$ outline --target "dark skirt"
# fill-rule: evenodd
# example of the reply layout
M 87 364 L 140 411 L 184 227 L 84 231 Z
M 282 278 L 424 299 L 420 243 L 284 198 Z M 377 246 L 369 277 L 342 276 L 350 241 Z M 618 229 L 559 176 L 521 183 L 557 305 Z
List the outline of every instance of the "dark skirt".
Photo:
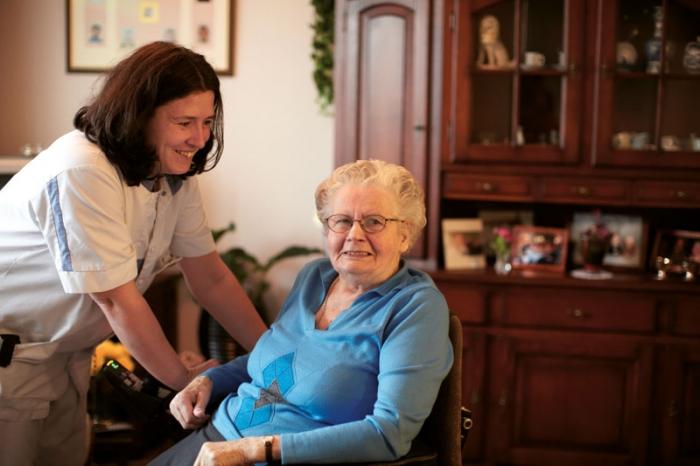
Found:
M 173 446 L 148 463 L 148 466 L 192 466 L 202 446 L 206 442 L 210 442 L 225 441 L 225 439 L 210 422 L 205 426 L 196 430 Z

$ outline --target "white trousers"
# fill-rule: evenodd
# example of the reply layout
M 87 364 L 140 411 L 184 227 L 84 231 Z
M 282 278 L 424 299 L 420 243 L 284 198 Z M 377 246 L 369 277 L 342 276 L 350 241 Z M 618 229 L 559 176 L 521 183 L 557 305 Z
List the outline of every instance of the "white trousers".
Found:
M 0 466 L 82 466 L 86 463 L 89 446 L 89 434 L 86 409 L 86 398 L 79 395 L 73 384 L 69 384 L 63 395 L 50 403 L 49 416 L 43 419 L 10 421 L 0 420 Z

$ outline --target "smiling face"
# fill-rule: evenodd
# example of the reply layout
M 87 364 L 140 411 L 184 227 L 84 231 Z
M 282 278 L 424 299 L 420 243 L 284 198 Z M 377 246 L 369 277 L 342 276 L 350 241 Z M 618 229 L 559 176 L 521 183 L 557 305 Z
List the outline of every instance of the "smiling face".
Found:
M 187 173 L 191 166 L 193 156 L 207 143 L 211 134 L 211 126 L 214 120 L 214 94 L 210 91 L 192 93 L 185 97 L 173 100 L 157 108 L 148 126 L 146 135 L 148 144 L 155 149 L 159 162 L 156 175 L 168 174 L 178 175 Z
M 379 285 L 393 275 L 398 269 L 401 254 L 407 250 L 409 245 L 404 224 L 400 222 L 388 222 L 382 231 L 375 233 L 366 233 L 356 221 L 347 233 L 336 233 L 327 228 L 327 252 L 334 269 L 339 273 L 340 279 L 356 286 L 361 286 L 366 289 Z M 338 190 L 330 203 L 330 215 L 343 214 L 357 220 L 369 215 L 380 215 L 386 218 L 400 218 L 399 207 L 395 195 L 384 188 L 373 186 L 346 185 Z

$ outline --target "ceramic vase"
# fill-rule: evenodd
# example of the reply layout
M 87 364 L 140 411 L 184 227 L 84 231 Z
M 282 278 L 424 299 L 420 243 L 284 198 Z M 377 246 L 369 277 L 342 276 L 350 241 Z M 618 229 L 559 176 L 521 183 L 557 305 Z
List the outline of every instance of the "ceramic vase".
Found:
M 602 269 L 603 261 L 609 245 L 609 238 L 607 239 L 595 237 L 583 237 L 581 241 L 581 252 L 584 265 L 584 269 L 590 272 L 600 272 Z
M 647 62 L 646 72 L 652 74 L 658 74 L 661 69 L 661 49 L 663 25 L 663 10 L 661 6 L 654 7 L 654 14 L 653 14 L 655 26 L 653 37 L 646 42 L 645 47 Z
M 700 37 L 697 37 L 697 40 L 693 42 L 689 42 L 685 47 L 683 61 L 683 65 L 687 72 L 692 73 L 700 73 Z
M 494 265 L 494 270 L 496 274 L 501 275 L 505 275 L 509 274 L 512 269 L 512 266 L 509 255 L 497 255 Z

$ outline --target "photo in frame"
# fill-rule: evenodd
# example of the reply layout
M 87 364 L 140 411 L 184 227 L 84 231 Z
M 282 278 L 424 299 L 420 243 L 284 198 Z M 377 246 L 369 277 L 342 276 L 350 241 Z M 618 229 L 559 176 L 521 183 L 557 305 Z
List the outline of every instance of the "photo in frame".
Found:
M 511 247 L 512 266 L 516 269 L 523 269 L 546 272 L 558 272 L 563 273 L 565 269 L 568 250 L 568 241 L 569 237 L 568 230 L 563 228 L 556 228 L 518 225 L 513 228 L 513 239 Z
M 610 243 L 603 260 L 603 266 L 624 269 L 639 269 L 643 267 L 647 241 L 647 227 L 641 216 L 609 214 L 600 214 L 598 222 L 605 226 L 611 233 Z M 594 213 L 574 212 L 571 227 L 571 238 L 573 245 L 573 253 L 572 262 L 577 265 L 583 264 L 583 259 L 581 253 L 581 237 L 584 232 L 594 226 L 596 219 Z
M 109 69 L 142 45 L 156 41 L 167 41 L 183 45 L 204 56 L 219 75 L 233 75 L 233 36 L 234 0 L 141 0 L 135 1 L 113 0 L 66 0 L 67 28 L 67 71 L 72 72 L 101 72 Z
M 656 235 L 652 254 L 650 260 L 651 268 L 656 271 L 658 278 L 665 278 L 669 276 L 678 276 L 689 280 L 697 277 L 700 272 L 700 232 L 680 230 L 659 230 Z
M 445 267 L 446 270 L 469 269 L 481 269 L 485 268 L 486 263 L 485 259 L 483 237 L 483 225 L 481 219 L 475 218 L 471 219 L 443 219 L 442 224 L 443 247 Z
M 530 210 L 479 210 L 478 217 L 482 220 L 483 228 L 483 244 L 488 245 L 492 244 L 494 237 L 494 229 L 501 227 L 506 227 L 511 230 L 518 225 L 524 225 L 529 226 L 533 225 L 533 212 Z M 494 254 L 487 245 L 487 255 L 492 255 Z

